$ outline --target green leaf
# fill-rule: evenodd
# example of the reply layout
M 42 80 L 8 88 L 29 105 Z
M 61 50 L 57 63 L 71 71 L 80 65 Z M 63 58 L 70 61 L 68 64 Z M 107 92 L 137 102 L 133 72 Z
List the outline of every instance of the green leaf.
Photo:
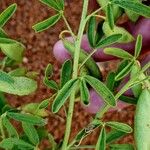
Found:
M 57 113 L 59 110 L 64 104 L 70 95 L 73 90 L 75 90 L 75 86 L 77 85 L 78 79 L 70 79 L 72 80 L 68 81 L 58 93 L 55 99 L 54 100 L 52 107 L 52 109 L 53 113 Z
M 26 72 L 26 69 L 22 67 L 23 68 L 18 68 L 13 70 L 8 73 L 10 76 L 17 76 L 15 77 L 25 76 Z
M 136 145 L 138 150 L 149 150 L 150 148 L 150 126 L 149 128 L 150 124 L 150 116 L 149 118 L 150 110 L 150 104 L 149 102 L 150 94 L 149 90 L 145 88 L 140 95 L 138 101 L 135 114 L 134 131 L 134 136 Z
M 2 111 L 5 106 L 6 106 L 7 102 L 6 98 L 5 97 L 3 92 L 0 92 L 0 114 L 2 114 Z
M 30 144 L 20 139 L 14 138 L 5 138 L 7 139 L 3 139 L 0 143 L 0 147 L 6 149 L 11 149 L 15 146 L 19 146 L 24 147 L 31 149 L 32 149 L 35 147 Z
M 131 104 L 135 104 L 133 105 L 137 104 L 137 98 L 130 97 L 128 96 L 123 95 L 119 97 L 119 101 L 120 100 L 127 103 Z
M 47 99 L 43 101 L 39 104 L 38 108 L 39 106 L 39 109 L 42 109 L 48 107 L 50 99 Z
M 59 20 L 60 20 L 61 16 L 60 14 L 57 14 L 45 20 L 34 25 L 33 28 L 36 32 L 41 32 L 49 28 L 50 27 L 54 26 Z
M 53 74 L 53 68 L 52 64 L 48 64 L 45 70 L 45 76 L 51 78 Z
M 2 37 L 3 38 L 7 38 L 8 37 L 6 32 L 1 28 L 0 29 L 0 39 Z
M 0 82 L 5 82 L 9 84 L 13 84 L 14 82 L 13 76 L 12 78 L 10 75 L 5 72 L 0 70 Z
M 93 131 L 97 128 L 103 124 L 100 120 L 94 119 L 89 125 L 81 130 L 76 136 L 74 142 L 75 140 L 75 145 L 79 146 L 82 140 L 87 136 Z
M 9 39 L 5 38 L 0 38 L 0 47 L 3 53 L 10 58 L 16 61 L 20 61 L 18 62 L 22 61 L 23 55 L 23 53 L 25 49 L 24 45 L 23 45 L 20 43 L 14 40 Z
M 112 31 L 114 28 L 114 17 L 112 12 L 113 12 L 112 4 L 110 3 L 108 3 L 107 8 L 107 9 L 106 13 L 107 19 L 109 26 L 111 29 Z
M 86 61 L 85 65 L 89 71 L 91 75 L 99 79 L 100 79 L 102 78 L 101 73 L 98 66 L 94 60 L 92 59 L 94 58 L 89 58 L 87 62 Z M 75 45 L 66 40 L 63 40 L 63 43 L 65 47 L 72 56 L 74 56 L 75 50 Z M 89 55 L 88 53 L 81 49 L 80 51 L 79 62 L 82 63 Z
M 139 18 L 139 14 L 134 13 L 134 12 L 129 10 L 125 10 L 125 12 L 130 20 L 134 22 L 136 22 Z
M 28 103 L 30 104 L 26 104 L 25 106 L 22 106 L 22 110 L 27 113 L 28 113 L 41 117 L 46 117 L 48 115 L 46 110 L 43 108 L 40 109 L 39 106 L 40 108 L 40 104 L 38 103 Z
M 126 133 L 121 131 L 115 130 L 110 131 L 112 132 L 107 133 L 106 140 L 107 145 L 108 144 L 114 142 L 115 142 L 122 137 L 128 133 Z
M 57 91 L 59 88 L 57 84 L 54 80 L 50 80 L 51 76 L 52 78 L 53 72 L 53 66 L 50 64 L 48 64 L 45 70 L 45 76 L 43 80 L 44 84 L 48 87 L 52 89 Z
M 85 79 L 83 79 L 85 78 L 81 79 L 80 84 L 80 91 L 81 101 L 84 103 L 82 104 L 88 105 L 89 103 L 89 96 L 90 98 L 88 87 L 87 87 Z
M 122 36 L 122 34 L 114 34 L 112 35 L 111 35 L 99 41 L 99 42 L 96 46 L 96 48 L 100 48 L 108 46 L 117 42 Z
M 122 8 L 121 8 L 116 5 L 112 4 L 113 10 L 112 12 L 114 17 L 115 21 L 117 20 L 120 15 L 121 17 L 121 15 L 123 12 Z M 106 5 L 111 1 L 109 0 L 97 0 L 97 1 L 100 5 L 104 11 L 106 15 L 107 8 Z
M 116 75 L 115 80 L 118 81 L 122 79 L 123 78 L 128 75 L 128 74 L 131 70 L 134 63 L 134 61 L 131 61 L 125 68 Z
M 64 10 L 65 1 L 63 0 L 56 0 L 58 5 L 61 9 L 62 10 Z
M 45 77 L 43 80 L 44 84 L 51 89 L 56 90 L 56 92 L 59 88 L 58 89 L 58 84 L 53 80 L 49 80 L 49 79 Z
M 112 145 L 108 145 L 110 146 L 110 150 L 134 150 L 134 148 L 132 144 L 110 144 Z
M 101 96 L 106 103 L 112 106 L 116 106 L 116 101 L 114 96 L 110 90 L 105 86 L 107 85 L 105 85 L 99 80 L 91 76 L 87 75 L 84 77 L 87 82 L 92 86 L 99 95 L 100 96 Z
M 150 7 L 142 4 L 138 2 L 129 0 L 112 0 L 113 3 L 116 4 L 121 7 L 125 9 L 127 9 L 135 12 L 136 13 L 145 17 L 150 17 Z
M 40 117 L 34 116 L 30 114 L 24 114 L 11 112 L 7 112 L 7 116 L 18 121 L 29 123 L 35 125 L 42 126 L 46 124 L 46 121 Z
M 13 77 L 11 78 L 15 81 L 14 82 L 10 84 L 10 83 L 3 81 L 0 80 L 0 91 L 7 93 L 18 95 L 22 96 L 23 95 L 27 95 L 33 92 L 37 89 L 37 85 L 36 81 L 33 80 L 25 77 Z
M 139 62 L 135 62 L 132 67 L 131 69 L 130 78 L 132 79 L 136 77 L 138 75 L 140 75 L 140 73 L 139 73 L 141 69 L 140 65 L 139 67 Z M 142 84 L 137 84 L 139 85 L 136 85 L 131 88 L 133 93 L 136 98 L 138 98 L 142 91 Z
M 98 23 L 96 31 L 96 37 L 95 38 L 96 44 L 101 40 L 104 35 L 102 27 L 103 27 L 104 20 L 102 20 L 99 22 Z
M 60 85 L 61 89 L 71 78 L 72 74 L 72 61 L 70 60 L 66 60 L 68 61 L 65 61 L 63 65 L 61 70 L 60 81 Z
M 12 16 L 16 10 L 17 8 L 17 4 L 15 3 L 11 5 L 0 14 L 0 27 L 3 27 L 6 23 Z
M 8 133 L 9 137 L 14 137 L 18 138 L 19 136 L 16 130 L 11 123 L 7 118 L 6 116 L 4 117 L 2 117 L 2 121 L 3 125 L 6 129 Z
M 134 37 L 126 30 L 122 27 L 119 27 L 115 25 L 113 30 L 110 29 L 112 28 L 110 28 L 108 23 L 106 20 L 103 25 L 103 31 L 107 37 L 114 34 L 122 34 L 122 37 L 117 41 L 120 43 L 128 43 L 133 41 L 134 39 Z
M 48 6 L 49 7 L 50 7 L 56 10 L 57 11 L 58 11 L 62 9 L 62 6 L 61 7 L 58 5 L 63 5 L 61 4 L 63 3 L 59 4 L 57 1 L 59 0 L 55 1 L 57 0 L 39 0 L 40 2 Z
M 112 121 L 114 122 L 112 122 L 111 120 L 110 122 L 106 122 L 106 125 L 114 129 L 127 133 L 131 133 L 133 131 L 131 127 L 128 125 L 123 123 L 117 122 Z
M 95 150 L 105 150 L 106 148 L 106 132 L 104 126 L 101 130 L 98 140 L 96 146 Z
M 112 72 L 110 72 L 107 77 L 106 80 L 106 85 L 110 91 L 113 91 L 115 82 L 115 79 L 116 73 Z
M 92 17 L 89 19 L 87 33 L 88 40 L 90 44 L 91 47 L 95 47 L 95 42 L 96 28 L 96 17 Z
M 28 123 L 23 122 L 22 125 L 24 131 L 29 140 L 33 145 L 37 145 L 39 142 L 39 137 L 37 132 L 34 126 Z
M 55 150 L 57 145 L 57 143 L 55 141 L 53 136 L 51 136 L 53 135 L 49 133 L 48 136 L 48 138 L 52 146 L 51 145 L 52 149 L 53 150 Z
M 110 48 L 105 48 L 104 51 L 104 53 L 110 55 L 118 57 L 123 59 L 132 60 L 133 58 L 133 56 L 129 53 L 119 48 L 109 47 Z
M 137 59 L 139 57 L 142 47 L 142 35 L 138 35 L 136 42 L 135 51 L 134 55 Z

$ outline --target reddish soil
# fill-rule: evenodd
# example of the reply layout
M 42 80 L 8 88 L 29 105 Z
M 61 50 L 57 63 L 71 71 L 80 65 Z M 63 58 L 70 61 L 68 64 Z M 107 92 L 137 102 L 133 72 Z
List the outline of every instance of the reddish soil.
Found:
M 13 17 L 5 27 L 6 30 L 11 37 L 20 41 L 26 46 L 26 50 L 23 65 L 27 67 L 29 71 L 37 71 L 39 74 L 37 79 L 38 83 L 38 87 L 37 91 L 29 96 L 19 97 L 17 96 L 7 95 L 8 100 L 11 105 L 17 107 L 30 102 L 38 102 L 46 98 L 50 97 L 53 92 L 43 85 L 42 81 L 44 74 L 44 70 L 48 63 L 52 63 L 54 66 L 54 78 L 59 80 L 59 71 L 61 64 L 58 63 L 53 56 L 52 52 L 52 48 L 54 44 L 57 40 L 60 32 L 65 29 L 65 25 L 64 25 L 63 21 L 59 21 L 59 23 L 54 27 L 44 32 L 36 34 L 32 29 L 32 25 L 54 14 L 55 12 L 49 9 L 44 5 L 43 5 L 37 0 L 0 0 L 0 12 L 9 5 L 15 2 L 17 3 L 18 7 L 17 11 Z M 49 131 L 54 135 L 56 141 L 60 141 L 63 136 L 65 128 L 65 115 L 63 110 L 61 110 L 58 115 L 50 114 L 47 127 Z M 72 128 L 72 137 L 80 129 L 86 125 L 92 118 L 92 116 L 84 111 L 80 105 L 81 104 L 76 104 L 75 109 Z M 75 0 L 69 4 L 71 5 L 66 5 L 66 15 L 68 19 L 71 26 L 76 33 L 79 22 L 79 18 L 81 11 L 82 1 Z M 105 117 L 106 120 L 114 120 L 126 122 L 133 126 L 133 119 L 134 107 L 127 107 L 129 108 L 112 113 L 108 113 Z M 99 132 L 94 132 L 90 137 L 85 140 L 85 143 L 90 144 L 94 144 L 98 136 Z M 130 143 L 134 140 L 131 134 L 126 138 L 122 138 L 124 139 L 119 141 L 122 143 Z M 40 148 L 44 150 L 46 148 Z M 103 71 L 107 71 L 106 69 Z

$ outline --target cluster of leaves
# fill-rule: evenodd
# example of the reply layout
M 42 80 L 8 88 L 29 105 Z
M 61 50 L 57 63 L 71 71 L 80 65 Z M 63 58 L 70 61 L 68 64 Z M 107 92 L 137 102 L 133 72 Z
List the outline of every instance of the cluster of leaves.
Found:
M 111 149 L 112 150 L 119 150 L 123 149 L 130 150 L 134 150 L 135 146 L 131 144 L 112 144 L 117 140 L 128 133 L 132 133 L 132 128 L 128 125 L 123 123 L 111 121 L 103 122 L 102 118 L 104 113 L 111 107 L 115 107 L 118 99 L 120 99 L 128 103 L 137 104 L 135 123 L 135 131 L 136 147 L 139 149 L 147 149 L 149 133 L 149 126 L 146 126 L 149 120 L 148 117 L 149 107 L 144 107 L 149 104 L 148 100 L 150 96 L 149 85 L 150 87 L 149 76 L 144 73 L 150 66 L 149 62 L 142 69 L 139 63 L 138 58 L 140 54 L 142 45 L 142 35 L 137 36 L 134 56 L 121 49 L 109 46 L 115 43 L 127 43 L 133 41 L 134 39 L 130 33 L 123 28 L 116 25 L 117 18 L 125 11 L 128 16 L 132 21 L 136 21 L 139 16 L 150 17 L 150 8 L 142 4 L 141 1 L 135 0 L 98 0 L 106 15 L 106 19 L 97 24 L 96 17 L 99 15 L 96 15 L 97 11 L 87 16 L 86 21 L 88 38 L 90 45 L 94 50 L 91 54 L 86 53 L 84 50 L 80 49 L 79 59 L 78 76 L 77 78 L 72 78 L 74 65 L 72 60 L 65 61 L 61 68 L 60 82 L 58 83 L 51 79 L 53 74 L 53 66 L 48 63 L 43 81 L 46 86 L 55 91 L 54 95 L 48 99 L 44 100 L 40 103 L 31 103 L 17 109 L 13 108 L 6 104 L 3 93 L 8 93 L 18 95 L 27 95 L 35 91 L 37 86 L 35 81 L 27 77 L 27 72 L 22 68 L 17 68 L 16 65 L 21 62 L 23 56 L 24 46 L 20 43 L 9 38 L 2 28 L 16 10 L 16 3 L 10 6 L 0 14 L 0 46 L 1 50 L 6 56 L 1 62 L 2 68 L 0 72 L 0 86 L 1 96 L 0 94 L 1 110 L 0 124 L 1 138 L 0 147 L 5 149 L 20 150 L 38 150 L 41 140 L 45 138 L 49 140 L 51 145 L 50 149 L 54 150 L 61 149 L 62 142 L 56 143 L 53 136 L 46 131 L 44 127 L 47 123 L 45 119 L 50 113 L 46 110 L 52 99 L 54 99 L 52 103 L 52 112 L 57 113 L 65 104 L 73 91 L 76 91 L 75 98 L 80 97 L 82 104 L 86 105 L 90 104 L 89 97 L 90 99 L 89 88 L 93 88 L 104 101 L 105 105 L 103 109 L 99 110 L 92 122 L 78 133 L 67 147 L 67 149 L 92 148 L 99 150 Z M 104 51 L 106 54 L 116 56 L 122 60 L 116 72 L 111 72 L 108 74 L 106 83 L 103 83 L 101 73 L 96 63 L 90 56 L 97 51 L 98 48 L 105 48 Z M 71 32 L 70 28 L 64 15 L 64 0 L 39 0 L 44 4 L 53 9 L 56 10 L 57 14 L 33 26 L 33 29 L 37 32 L 43 31 L 54 25 L 62 18 Z M 100 128 L 100 134 L 96 145 L 80 145 L 83 139 L 93 132 L 96 128 Z M 75 53 L 76 45 L 62 38 L 65 47 L 71 55 L 75 58 Z M 130 76 L 130 79 L 124 87 L 116 94 L 116 89 L 126 76 Z M 22 126 L 23 132 L 19 134 L 12 123 L 12 119 L 20 122 Z M 135 98 L 122 96 L 123 92 L 131 88 Z M 15 69 L 10 72 L 3 71 L 8 67 L 7 66 L 15 67 Z M 142 130 L 141 121 L 145 124 L 144 129 L 146 130 Z M 106 132 L 107 127 L 111 128 L 110 132 Z M 141 138 L 145 141 L 142 145 Z M 70 114 L 66 114 L 67 119 Z

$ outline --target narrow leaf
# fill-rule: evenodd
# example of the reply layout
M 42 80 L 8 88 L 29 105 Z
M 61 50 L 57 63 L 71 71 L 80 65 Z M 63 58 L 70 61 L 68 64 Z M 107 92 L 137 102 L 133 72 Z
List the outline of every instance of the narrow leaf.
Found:
M 107 37 L 114 34 L 122 34 L 122 37 L 117 41 L 120 43 L 128 43 L 133 41 L 134 39 L 134 37 L 126 30 L 122 27 L 116 26 L 115 24 L 113 31 L 109 26 L 109 25 L 107 21 L 105 21 L 103 25 L 103 32 L 105 33 L 106 37 Z
M 95 47 L 95 42 L 96 28 L 96 17 L 91 17 L 89 20 L 88 24 L 88 28 L 87 32 L 88 40 L 90 44 L 91 47 Z
M 48 6 L 49 7 L 50 7 L 58 11 L 61 10 L 61 9 L 56 0 L 39 0 L 40 2 Z
M 90 133 L 103 124 L 100 120 L 95 119 L 95 120 L 92 121 L 88 126 L 83 129 L 76 135 L 75 140 L 75 145 L 79 146 L 83 139 L 90 134 Z
M 120 100 L 127 103 L 131 104 L 135 104 L 133 105 L 137 104 L 137 98 L 130 97 L 128 96 L 123 95 L 119 97 L 119 101 Z
M 123 59 L 127 59 L 128 60 L 133 59 L 133 56 L 129 53 L 119 48 L 115 48 L 113 47 L 111 48 L 110 46 L 109 48 L 105 48 L 104 51 L 104 53 L 110 55 L 118 57 Z
M 134 150 L 134 148 L 132 144 L 111 144 L 110 146 L 110 150 Z
M 111 35 L 105 38 L 100 41 L 99 42 L 96 46 L 96 48 L 100 48 L 108 46 L 115 43 L 119 41 L 119 40 L 122 36 L 122 34 L 115 34 Z
M 0 38 L 7 38 L 8 37 L 6 32 L 1 28 L 0 29 Z
M 18 121 L 29 123 L 35 125 L 37 125 L 42 126 L 46 124 L 46 121 L 43 119 L 39 117 L 31 115 L 32 114 L 24 114 L 11 112 L 7 112 L 7 116 Z
M 0 147 L 6 149 L 11 149 L 15 146 L 19 146 L 24 147 L 27 149 L 28 147 L 28 149 L 32 149 L 35 147 L 30 144 L 20 139 L 14 138 L 5 138 L 7 139 L 3 139 L 0 143 Z
M 69 81 L 68 81 L 58 93 L 53 103 L 52 107 L 52 111 L 55 113 L 57 113 L 59 110 L 64 104 L 70 95 L 73 90 L 75 90 L 75 87 L 78 81 L 78 79 L 73 79 Z
M 133 11 L 136 13 L 145 17 L 150 17 L 150 7 L 145 5 L 138 2 L 133 1 L 129 0 L 112 0 L 113 3 L 118 5 L 123 8 L 126 9 Z
M 57 83 L 53 80 L 49 80 L 49 79 L 45 77 L 43 80 L 44 84 L 51 89 L 56 90 L 56 92 L 59 88 Z
M 137 77 L 138 74 L 140 78 L 140 73 L 141 67 L 139 66 L 139 62 L 135 62 L 132 67 L 131 69 L 130 78 L 133 79 L 136 77 Z M 133 86 L 132 85 L 132 89 L 131 87 L 133 93 L 136 98 L 138 98 L 142 91 L 142 84 L 138 84 Z
M 139 57 L 142 47 L 142 35 L 138 35 L 136 43 L 134 56 L 137 58 Z
M 52 64 L 48 64 L 45 70 L 45 76 L 51 78 L 53 73 L 53 68 Z
M 108 134 L 107 132 L 106 141 L 107 145 L 108 144 L 118 140 L 122 137 L 128 133 L 126 133 L 121 131 L 115 130 L 110 131 Z
M 112 11 L 113 13 L 112 4 L 110 3 L 108 3 L 107 8 L 106 14 L 108 23 L 111 29 L 113 30 L 114 28 L 114 17 Z
M 34 25 L 33 28 L 36 32 L 41 32 L 49 28 L 50 27 L 51 27 L 57 23 L 61 17 L 61 15 L 59 14 L 57 14 L 45 20 Z
M 105 150 L 106 148 L 106 132 L 104 126 L 101 130 L 98 140 L 96 146 L 95 150 Z
M 57 91 L 59 89 L 57 84 L 54 80 L 50 80 L 51 76 L 52 78 L 53 72 L 53 66 L 50 64 L 48 64 L 45 70 L 45 76 L 43 80 L 44 84 L 48 87 L 52 89 Z
M 110 91 L 113 91 L 115 82 L 115 78 L 116 74 L 114 72 L 110 72 L 107 77 L 106 80 L 106 85 Z
M 14 137 L 18 138 L 19 136 L 16 130 L 11 123 L 7 118 L 8 117 L 2 117 L 2 121 L 3 125 L 6 129 L 8 133 L 9 137 Z
M 0 27 L 3 27 L 7 21 L 11 18 L 15 11 L 16 11 L 17 5 L 16 3 L 15 3 L 11 5 L 0 14 Z
M 131 62 L 120 72 L 116 75 L 115 80 L 118 81 L 122 79 L 123 78 L 128 75 L 128 74 L 131 70 L 134 63 L 133 61 Z
M 66 60 L 68 61 L 65 61 L 62 67 L 61 72 L 60 82 L 60 86 L 61 88 L 71 79 L 72 71 L 72 61 L 70 60 Z
M 39 109 L 42 109 L 48 107 L 50 99 L 47 99 L 43 101 L 39 104 L 38 108 L 39 106 Z
M 106 125 L 114 129 L 127 133 L 131 133 L 133 131 L 131 127 L 128 125 L 123 123 L 117 122 L 106 122 Z
M 106 103 L 112 106 L 116 106 L 116 101 L 114 96 L 110 90 L 105 86 L 107 85 L 105 85 L 99 80 L 91 76 L 87 76 L 89 75 L 85 76 L 86 81 L 92 86 L 95 90 L 103 99 Z
M 34 126 L 31 124 L 23 122 L 22 125 L 24 131 L 29 140 L 32 144 L 37 145 L 39 142 L 39 137 L 37 132 Z
M 80 88 L 81 102 L 82 100 L 83 104 L 88 105 L 89 103 L 89 96 L 90 98 L 88 87 L 87 89 L 86 81 L 83 79 L 81 79 L 80 84 Z

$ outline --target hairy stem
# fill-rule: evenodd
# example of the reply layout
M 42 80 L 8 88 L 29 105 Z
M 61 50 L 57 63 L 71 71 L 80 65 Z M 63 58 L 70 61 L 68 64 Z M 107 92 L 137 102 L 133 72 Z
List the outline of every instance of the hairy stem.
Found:
M 81 20 L 79 28 L 79 30 L 76 41 L 75 42 L 75 52 L 74 59 L 73 70 L 73 74 L 72 78 L 75 79 L 78 77 L 78 68 L 79 60 L 80 50 L 81 42 L 84 30 L 86 23 L 85 19 L 87 14 L 88 4 L 89 0 L 84 0 L 83 6 L 82 17 L 81 15 Z M 74 109 L 75 97 L 75 91 L 73 91 L 70 97 L 69 107 L 67 119 L 66 128 L 64 139 L 62 147 L 62 150 L 67 150 L 67 147 L 68 143 L 71 130 L 71 125 L 73 114 Z

